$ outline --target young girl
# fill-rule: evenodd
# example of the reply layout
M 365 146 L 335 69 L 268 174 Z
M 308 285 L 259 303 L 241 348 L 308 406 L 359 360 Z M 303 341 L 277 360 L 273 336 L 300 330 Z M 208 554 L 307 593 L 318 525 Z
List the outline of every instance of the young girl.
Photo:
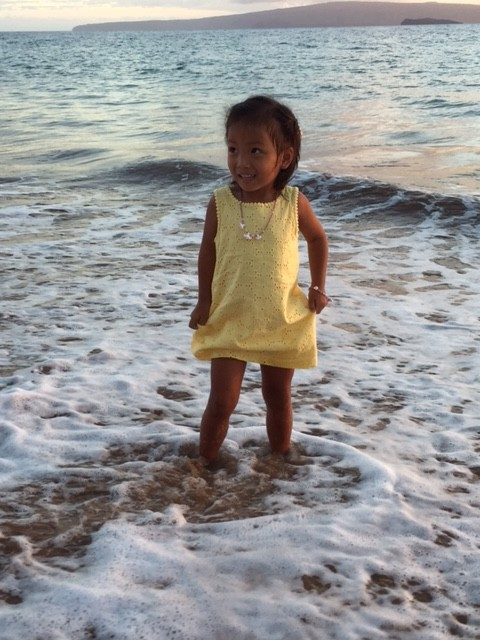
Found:
M 316 365 L 315 317 L 328 303 L 325 287 L 328 245 L 325 233 L 306 198 L 296 188 L 286 185 L 298 165 L 301 135 L 297 120 L 288 107 L 268 97 L 255 96 L 231 107 L 227 114 L 225 126 L 231 184 L 216 190 L 208 205 L 198 262 L 199 291 L 197 304 L 191 315 L 190 328 L 196 330 L 192 342 L 192 352 L 200 360 L 211 360 L 211 392 L 201 423 L 200 438 L 200 456 L 208 463 L 215 459 L 226 436 L 230 417 L 238 401 L 246 363 L 255 362 L 261 365 L 262 391 L 267 410 L 266 423 L 272 453 L 286 454 L 289 450 L 292 427 L 291 382 L 295 368 L 310 368 Z M 298 230 L 307 241 L 311 280 L 307 298 L 298 285 Z

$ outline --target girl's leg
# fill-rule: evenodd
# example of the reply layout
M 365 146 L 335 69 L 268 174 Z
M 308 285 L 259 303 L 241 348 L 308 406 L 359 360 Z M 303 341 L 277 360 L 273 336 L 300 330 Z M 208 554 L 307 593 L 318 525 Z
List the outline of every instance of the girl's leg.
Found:
M 294 369 L 290 369 L 261 365 L 262 379 L 262 390 L 267 409 L 267 432 L 272 452 L 276 453 L 285 454 L 289 450 L 293 419 L 291 401 L 291 383 L 294 372 Z
M 238 402 L 242 382 L 246 365 L 245 362 L 229 358 L 216 358 L 211 360 L 211 388 L 208 403 L 202 418 L 200 432 L 200 455 L 209 462 L 215 459 L 228 431 L 229 419 Z

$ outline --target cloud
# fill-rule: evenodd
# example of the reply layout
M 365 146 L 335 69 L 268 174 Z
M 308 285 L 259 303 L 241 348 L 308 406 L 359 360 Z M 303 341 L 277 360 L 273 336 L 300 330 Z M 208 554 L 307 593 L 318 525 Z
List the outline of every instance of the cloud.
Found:
M 191 9 L 194 8 L 207 8 L 213 4 L 216 4 L 207 0 L 198 2 L 200 1 L 193 2 L 190 0 L 177 1 L 179 0 L 115 0 L 108 2 L 97 0 L 91 0 L 99 4 L 108 4 L 113 6 L 124 7 L 170 7 Z
M 225 10 L 236 5 L 257 4 L 287 6 L 317 2 L 318 0 L 293 0 L 287 1 L 275 0 L 172 0 L 51 0 L 40 2 L 33 0 L 1 0 L 0 5 L 0 11 L 6 9 L 34 9 L 42 11 L 75 7 L 79 9 L 98 6 L 132 8 L 139 7 L 148 8 L 163 7 L 192 10 L 203 9 L 209 11 L 220 9 Z
M 224 2 L 208 0 L 79 0 L 49 0 L 42 2 L 35 0 L 0 0 L 0 12 L 6 9 L 16 9 L 19 11 L 26 9 L 34 9 L 39 11 L 56 10 L 73 7 L 79 10 L 101 6 L 114 8 L 119 7 L 130 8 L 143 7 L 147 8 L 164 7 L 194 10 L 198 8 L 209 9 L 215 9 L 222 5 L 229 4 Z
M 275 4 L 280 5 L 279 8 L 285 8 L 293 6 L 313 4 L 319 3 L 323 0 L 291 0 L 287 1 L 275 0 L 236 0 L 236 4 Z
M 96 6 L 100 5 L 114 7 L 153 7 L 165 7 L 183 9 L 195 9 L 202 8 L 206 9 L 213 8 L 212 5 L 218 6 L 219 2 L 213 2 L 210 0 L 196 0 L 195 2 L 191 0 L 83 0 L 83 4 L 89 6 Z M 61 4 L 63 0 L 58 0 Z

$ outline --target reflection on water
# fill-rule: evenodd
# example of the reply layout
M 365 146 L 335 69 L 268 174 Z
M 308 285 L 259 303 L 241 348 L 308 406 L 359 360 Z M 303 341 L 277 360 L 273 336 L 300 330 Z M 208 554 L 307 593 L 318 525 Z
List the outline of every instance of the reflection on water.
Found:
M 471 61 L 480 58 L 478 24 L 407 29 L 401 27 L 373 28 L 288 30 L 288 38 L 283 30 L 169 33 L 47 34 L 0 34 L 0 75 L 2 79 L 2 151 L 7 175 L 85 174 L 150 158 L 182 158 L 224 166 L 223 129 L 224 109 L 232 102 L 254 92 L 270 93 L 290 103 L 299 117 L 303 132 L 303 162 L 316 171 L 376 178 L 402 185 L 460 193 L 478 193 L 480 133 L 476 123 L 479 115 L 477 89 L 480 71 Z

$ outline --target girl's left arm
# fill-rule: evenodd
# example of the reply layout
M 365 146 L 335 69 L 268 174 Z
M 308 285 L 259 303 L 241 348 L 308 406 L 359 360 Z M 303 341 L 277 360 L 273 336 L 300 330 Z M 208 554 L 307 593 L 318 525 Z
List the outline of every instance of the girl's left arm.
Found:
M 328 303 L 329 299 L 325 291 L 325 285 L 328 256 L 328 240 L 325 232 L 321 224 L 314 213 L 310 204 L 306 197 L 301 193 L 298 194 L 298 214 L 299 230 L 306 240 L 308 248 L 308 252 L 311 280 L 311 284 L 308 295 L 309 308 L 318 314 Z

